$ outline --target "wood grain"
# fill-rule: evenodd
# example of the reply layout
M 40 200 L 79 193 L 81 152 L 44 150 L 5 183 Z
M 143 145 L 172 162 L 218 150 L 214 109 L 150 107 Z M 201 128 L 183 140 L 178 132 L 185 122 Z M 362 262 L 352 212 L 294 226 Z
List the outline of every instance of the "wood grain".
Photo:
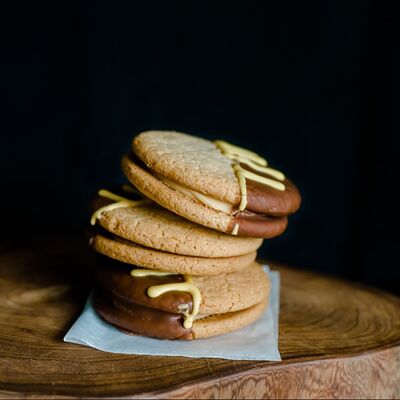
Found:
M 400 398 L 400 299 L 380 291 L 299 270 L 274 265 L 281 273 L 282 285 L 279 346 L 283 359 L 282 363 L 238 361 L 215 359 L 191 359 L 182 357 L 134 356 L 110 354 L 81 346 L 63 343 L 61 338 L 80 312 L 91 283 L 93 262 L 85 241 L 80 238 L 66 237 L 62 238 L 39 238 L 32 243 L 2 246 L 0 258 L 0 397 L 27 398 L 74 398 L 79 397 L 136 398 L 152 397 L 167 398 L 300 398 Z

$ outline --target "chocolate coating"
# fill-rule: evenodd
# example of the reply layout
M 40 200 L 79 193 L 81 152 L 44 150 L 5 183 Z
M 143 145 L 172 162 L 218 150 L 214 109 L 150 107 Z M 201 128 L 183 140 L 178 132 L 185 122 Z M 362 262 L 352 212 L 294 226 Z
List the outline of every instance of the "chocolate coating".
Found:
M 193 335 L 190 329 L 183 328 L 183 316 L 131 303 L 127 303 L 122 299 L 116 297 L 112 297 L 107 293 L 100 290 L 95 290 L 93 297 L 94 308 L 101 317 L 110 323 L 125 331 L 141 335 L 163 339 L 180 339 L 189 340 L 193 339 Z
M 244 211 L 239 213 L 231 220 L 231 230 L 237 224 L 239 224 L 238 235 L 243 236 L 267 238 L 273 238 L 283 233 L 287 226 L 288 221 L 287 217 L 270 217 L 265 215 L 250 213 L 252 212 Z
M 269 216 L 284 216 L 289 215 L 297 211 L 301 203 L 301 197 L 297 188 L 290 180 L 286 179 L 282 182 L 285 186 L 285 190 L 283 191 L 278 190 L 270 186 L 246 179 L 247 197 L 247 204 L 246 209 L 254 213 L 265 214 Z M 244 164 L 239 164 L 242 168 L 264 177 L 271 178 L 270 175 L 256 171 Z
M 113 295 L 125 300 L 126 302 L 139 304 L 143 306 L 178 314 L 180 305 L 187 304 L 191 313 L 193 304 L 192 297 L 188 292 L 171 291 L 156 297 L 152 298 L 147 295 L 147 289 L 152 286 L 172 283 L 183 282 L 185 278 L 181 275 L 134 277 L 130 275 L 130 271 L 133 269 L 131 265 L 114 260 L 104 256 L 99 256 L 98 261 L 98 266 L 96 274 L 96 281 L 100 286 Z

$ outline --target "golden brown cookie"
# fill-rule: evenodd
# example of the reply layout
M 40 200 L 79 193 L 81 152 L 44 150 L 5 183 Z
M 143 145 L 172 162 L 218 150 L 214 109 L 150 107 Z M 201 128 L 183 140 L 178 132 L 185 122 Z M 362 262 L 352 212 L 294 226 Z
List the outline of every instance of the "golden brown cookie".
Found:
M 168 339 L 172 340 L 177 339 L 185 340 L 202 339 L 227 333 L 237 330 L 251 324 L 262 315 L 269 300 L 265 299 L 261 302 L 249 308 L 234 312 L 211 315 L 207 317 L 195 320 L 191 329 L 186 329 L 182 326 L 181 317 L 178 315 L 127 303 L 122 304 L 121 302 L 114 300 L 111 296 L 104 292 L 96 291 L 93 300 L 95 309 L 100 316 L 108 322 L 116 326 L 125 333 L 132 334 L 136 334 L 163 339 Z
M 97 233 L 91 240 L 91 246 L 99 253 L 128 264 L 140 266 L 146 268 L 183 274 L 204 275 L 214 275 L 236 271 L 248 266 L 256 259 L 256 252 L 254 251 L 243 255 L 231 257 L 199 257 L 187 256 L 165 252 L 142 246 L 118 237 L 110 238 Z
M 167 209 L 192 221 L 217 230 L 234 235 L 267 238 L 277 236 L 285 230 L 287 223 L 287 217 L 300 207 L 301 198 L 296 186 L 280 172 L 270 167 L 265 159 L 250 151 L 222 141 L 213 142 L 182 133 L 170 131 L 147 131 L 135 137 L 132 144 L 133 154 L 123 157 L 122 162 L 123 171 L 128 178 L 141 192 Z
M 260 265 L 255 262 L 240 271 L 213 276 L 190 276 L 138 268 L 101 256 L 98 260 L 98 268 L 96 276 L 97 287 L 94 302 L 95 309 L 104 319 L 125 331 L 162 339 L 191 339 L 208 337 L 232 331 L 253 322 L 261 313 L 269 297 L 270 289 L 270 280 Z
M 214 314 L 219 314 L 237 311 L 247 308 L 261 302 L 269 295 L 270 283 L 266 274 L 257 262 L 254 262 L 247 267 L 231 273 L 209 276 L 192 276 L 192 284 L 199 290 L 201 298 L 199 305 L 198 318 Z M 190 294 L 186 292 L 176 292 L 172 291 L 159 297 L 151 298 L 146 293 L 148 288 L 152 286 L 170 284 L 174 282 L 181 282 L 185 280 L 176 275 L 158 276 L 132 276 L 130 272 L 137 267 L 112 260 L 103 256 L 99 261 L 99 266 L 96 276 L 96 280 L 103 289 L 117 297 L 149 307 L 178 314 L 183 303 L 192 307 L 192 299 Z
M 269 175 L 263 186 L 253 191 L 251 187 L 247 187 L 247 210 L 275 216 L 289 215 L 298 209 L 300 205 L 300 196 L 295 186 L 279 172 L 270 168 L 265 159 L 245 149 L 242 149 L 225 142 L 217 141 L 213 142 L 187 134 L 171 131 L 147 131 L 138 135 L 133 139 L 132 148 L 137 157 L 153 172 L 164 178 L 212 198 L 229 204 L 234 207 L 238 207 L 241 200 L 241 191 L 237 172 L 233 167 L 235 156 L 239 164 L 246 165 L 248 169 L 257 173 L 261 177 Z M 245 180 L 253 183 L 253 177 Z M 286 186 L 283 191 L 278 189 L 282 186 Z
M 154 202 L 136 207 L 124 207 L 102 212 L 97 219 L 98 224 L 111 233 L 140 245 L 162 251 L 176 254 L 201 257 L 229 257 L 247 254 L 256 250 L 262 245 L 262 239 L 252 238 L 236 237 L 219 232 L 194 223 L 164 209 Z M 100 190 L 93 202 L 93 211 L 97 210 L 104 205 L 113 203 L 112 199 L 104 198 L 104 190 Z M 122 193 L 114 188 L 105 193 L 119 193 L 130 199 L 129 193 Z
M 240 236 L 246 236 L 262 238 L 271 238 L 280 235 L 286 229 L 287 223 L 287 216 L 274 217 L 258 214 L 247 211 L 226 213 L 215 209 L 195 198 L 173 188 L 154 175 L 139 161 L 130 155 L 125 155 L 122 159 L 122 168 L 124 173 L 131 183 L 141 191 L 144 195 L 153 200 L 165 208 L 191 221 L 228 234 L 236 233 Z

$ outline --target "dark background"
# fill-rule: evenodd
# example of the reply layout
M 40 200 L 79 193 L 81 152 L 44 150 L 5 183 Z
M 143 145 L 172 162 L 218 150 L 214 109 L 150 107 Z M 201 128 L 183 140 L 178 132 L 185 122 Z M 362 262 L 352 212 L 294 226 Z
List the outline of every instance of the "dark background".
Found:
M 398 267 L 399 225 L 399 83 L 400 54 L 398 42 L 399 16 L 393 2 L 324 0 L 301 2 L 229 2 L 133 2 L 101 1 L 89 2 L 15 3 L 2 14 L 2 70 L 1 89 L 3 100 L 1 160 L 2 181 L 1 238 L 8 241 L 40 235 L 81 231 L 87 220 L 87 202 L 96 189 L 123 179 L 119 166 L 120 155 L 129 150 L 131 137 L 143 129 L 174 129 L 211 138 L 223 138 L 259 152 L 296 182 L 304 196 L 301 211 L 290 219 L 289 228 L 283 236 L 264 243 L 261 256 L 363 282 L 399 293 L 400 272 Z

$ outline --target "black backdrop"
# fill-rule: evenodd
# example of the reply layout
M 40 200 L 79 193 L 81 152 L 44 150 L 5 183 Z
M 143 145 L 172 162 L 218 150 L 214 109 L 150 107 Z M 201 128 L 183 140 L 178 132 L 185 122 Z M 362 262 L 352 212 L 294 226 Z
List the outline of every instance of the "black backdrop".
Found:
M 132 135 L 147 129 L 175 129 L 212 138 L 223 138 L 261 153 L 297 183 L 303 195 L 302 210 L 290 219 L 289 228 L 283 236 L 265 243 L 261 255 L 272 259 L 361 281 L 399 293 L 400 276 L 397 257 L 399 246 L 398 190 L 399 78 L 398 14 L 393 2 L 324 0 L 301 2 L 224 2 L 135 2 L 99 1 L 91 2 L 13 3 L 12 8 L 2 13 L 2 90 L 3 99 L 1 170 L 3 174 L 2 239 L 15 240 L 45 233 L 81 231 L 87 219 L 86 204 L 95 189 L 122 179 L 118 158 L 128 150 Z

